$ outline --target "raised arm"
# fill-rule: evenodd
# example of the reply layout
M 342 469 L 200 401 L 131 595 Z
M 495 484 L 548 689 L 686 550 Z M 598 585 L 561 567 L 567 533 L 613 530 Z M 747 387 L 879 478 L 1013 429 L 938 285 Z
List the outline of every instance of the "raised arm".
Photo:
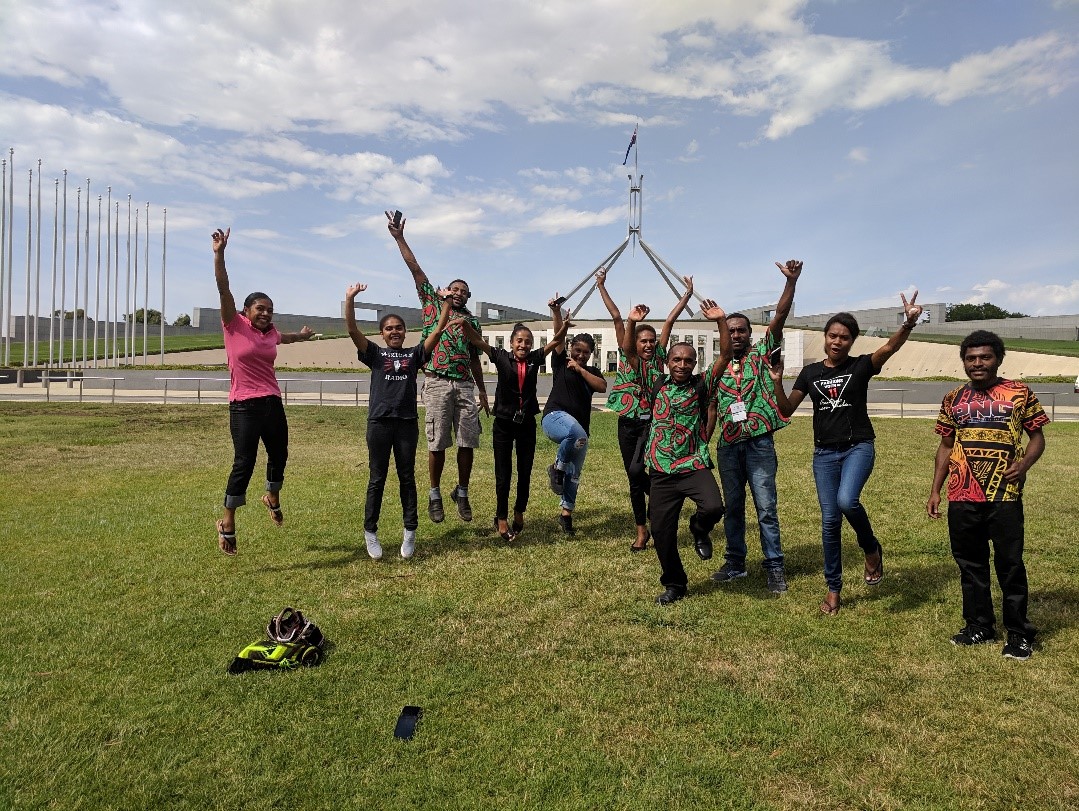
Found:
M 553 328 L 557 337 L 560 333 L 562 336 L 554 348 L 555 351 L 560 351 L 564 349 L 565 343 L 565 338 L 568 327 L 564 329 L 563 325 L 568 319 L 568 310 L 564 317 L 562 310 L 560 298 L 556 291 L 556 295 L 548 301 L 548 305 L 551 311 L 552 315 Z
M 874 369 L 879 372 L 887 360 L 891 357 L 904 345 L 913 329 L 917 324 L 923 310 L 921 306 L 915 304 L 918 293 L 916 289 L 908 302 L 904 294 L 900 294 L 906 319 L 888 341 L 874 352 L 871 359 Z
M 551 340 L 543 347 L 544 354 L 547 355 L 554 351 L 560 345 L 564 343 L 568 330 L 572 327 L 572 323 L 568 319 L 564 319 L 560 327 L 553 335 Z
M 355 346 L 361 354 L 366 352 L 368 343 L 366 336 L 360 330 L 356 322 L 354 301 L 358 294 L 366 290 L 366 285 L 357 283 L 349 286 L 346 290 L 345 322 L 347 331 Z
M 281 344 L 287 344 L 310 340 L 315 333 L 305 324 L 299 332 L 289 333 L 281 333 Z
M 618 308 L 606 289 L 605 286 L 606 269 L 601 269 L 595 274 L 596 286 L 605 305 L 612 319 L 615 332 L 617 345 L 621 347 L 623 343 L 626 331 L 625 324 L 621 316 Z
M 667 349 L 674 323 L 685 309 L 693 292 L 693 276 L 686 276 L 682 278 L 687 288 L 665 320 L 658 341 L 657 348 Z
M 717 385 L 720 378 L 733 357 L 729 327 L 726 320 L 726 315 L 723 309 L 717 305 L 715 301 L 709 299 L 702 302 L 701 313 L 707 318 L 716 322 L 720 344 L 720 350 L 712 366 L 711 373 L 713 381 Z
M 388 221 L 387 229 L 396 242 L 405 263 L 412 275 L 417 291 L 424 284 L 428 282 L 428 278 L 418 263 L 413 252 L 405 240 L 404 231 L 406 220 L 402 219 L 399 225 L 395 226 L 393 220 L 393 213 L 385 211 Z
M 237 311 L 234 297 L 231 291 L 225 263 L 225 252 L 231 229 L 229 228 L 223 231 L 219 228 L 212 233 L 212 242 L 214 257 L 214 267 L 215 279 L 219 295 L 221 318 L 223 323 L 227 325 L 235 318 Z
M 782 265 L 777 260 L 776 264 L 786 279 L 786 283 L 778 301 L 775 312 L 768 328 L 777 343 L 782 341 L 784 326 L 793 304 L 796 285 L 801 273 L 803 264 L 801 260 L 791 260 Z
M 628 364 L 636 371 L 639 367 L 639 359 L 636 349 L 636 340 L 637 324 L 646 319 L 650 311 L 646 304 L 638 304 L 632 308 L 627 319 L 626 329 L 621 348 Z
M 449 316 L 452 309 L 452 303 L 449 290 L 443 289 L 437 290 L 437 295 L 441 303 L 440 317 L 438 322 L 428 335 L 424 342 L 424 351 L 429 356 L 434 350 L 443 333 L 447 328 L 450 322 Z
M 459 317 L 450 320 L 448 326 L 456 326 L 460 327 L 465 338 L 478 350 L 488 354 L 493 350 L 490 344 L 483 338 L 482 334 L 475 329 L 467 318 L 463 317 Z

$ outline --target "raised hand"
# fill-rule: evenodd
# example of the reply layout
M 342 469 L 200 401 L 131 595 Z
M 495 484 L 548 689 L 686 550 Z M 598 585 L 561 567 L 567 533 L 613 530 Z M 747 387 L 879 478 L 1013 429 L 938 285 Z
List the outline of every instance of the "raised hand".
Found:
M 713 300 L 707 299 L 701 303 L 700 311 L 708 320 L 718 321 L 726 317 L 725 311 Z
M 212 235 L 212 244 L 214 253 L 220 253 L 224 251 L 228 241 L 231 229 L 229 228 L 223 231 L 220 229 L 215 230 Z
M 351 300 L 355 298 L 355 296 L 367 289 L 367 285 L 360 283 L 356 283 L 348 286 L 346 290 L 346 300 Z
M 682 279 L 687 288 L 685 292 L 688 294 L 692 294 L 694 286 L 693 283 L 693 276 L 688 275 L 682 277 Z
M 629 314 L 629 319 L 633 321 L 638 322 L 645 320 L 648 316 L 650 309 L 647 305 L 639 304 L 632 308 Z
M 909 301 L 909 303 L 904 294 L 900 293 L 907 324 L 916 324 L 924 310 L 921 306 L 915 304 L 918 293 L 918 289 L 915 289 Z
M 785 277 L 796 281 L 799 277 L 804 263 L 800 260 L 796 260 L 790 259 L 784 265 L 777 261 L 775 264 L 781 271 Z
M 441 288 L 436 291 L 436 295 L 440 301 L 444 301 L 452 296 L 452 291 L 448 288 Z
M 315 334 L 313 330 L 308 326 L 304 325 L 297 334 L 299 340 L 308 340 Z
M 403 237 L 404 228 L 406 220 L 403 218 L 398 226 L 395 226 L 393 221 L 394 213 L 389 211 L 384 211 L 388 221 L 388 230 L 394 238 Z
M 607 270 L 602 268 L 597 271 L 595 275 L 596 283 L 598 287 L 603 287 L 605 282 Z

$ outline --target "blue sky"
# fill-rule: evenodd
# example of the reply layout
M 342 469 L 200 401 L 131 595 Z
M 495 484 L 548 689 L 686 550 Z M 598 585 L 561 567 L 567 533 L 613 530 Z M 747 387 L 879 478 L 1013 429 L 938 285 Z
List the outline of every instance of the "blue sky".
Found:
M 151 208 L 151 269 L 160 273 L 160 210 L 168 208 L 168 318 L 216 303 L 209 239 L 214 227 L 233 227 L 228 263 L 236 294 L 265 289 L 281 312 L 337 315 L 346 285 L 365 281 L 368 300 L 413 302 L 414 290 L 385 227 L 384 208 L 404 210 L 410 244 L 434 282 L 468 279 L 475 299 L 542 310 L 549 295 L 572 287 L 626 238 L 629 168 L 621 165 L 633 126 L 639 122 L 639 168 L 644 177 L 643 238 L 670 264 L 728 310 L 774 302 L 782 285 L 774 260 L 805 260 L 795 310 L 804 314 L 898 303 L 898 294 L 919 288 L 921 302 L 991 302 L 1030 314 L 1079 313 L 1079 97 L 1079 1 L 672 0 L 666 3 L 510 0 L 260 2 L 204 0 L 7 0 L 0 9 L 0 149 L 15 148 L 15 286 L 4 291 L 21 315 L 25 292 L 27 170 L 43 159 L 45 227 L 41 312 L 47 313 L 54 178 L 69 170 L 69 222 L 74 216 L 74 186 L 90 178 L 93 229 L 98 193 Z M 639 250 L 618 260 L 607 285 L 624 311 L 638 301 L 666 311 L 674 299 Z M 583 314 L 602 313 L 594 297 Z M 150 307 L 160 307 L 156 279 Z

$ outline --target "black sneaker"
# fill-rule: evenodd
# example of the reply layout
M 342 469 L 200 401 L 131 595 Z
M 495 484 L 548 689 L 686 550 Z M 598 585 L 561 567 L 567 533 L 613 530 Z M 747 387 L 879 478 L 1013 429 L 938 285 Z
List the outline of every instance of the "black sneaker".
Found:
M 719 570 L 711 575 L 712 580 L 719 583 L 726 583 L 737 579 L 747 577 L 747 572 L 743 565 L 737 565 L 727 560 Z
M 428 512 L 431 520 L 435 523 L 442 523 L 445 517 L 442 498 L 429 498 Z
M 952 644 L 959 646 L 971 646 L 993 642 L 996 638 L 992 631 L 988 631 L 968 625 L 951 638 Z
M 1030 658 L 1033 652 L 1031 641 L 1027 637 L 1015 632 L 1009 632 L 1007 642 L 1002 651 L 1003 657 L 1024 661 Z
M 554 494 L 561 496 L 564 492 L 564 479 L 565 475 L 564 471 L 556 469 L 554 465 L 550 465 L 547 470 L 549 477 L 550 488 Z
M 565 535 L 571 536 L 575 535 L 572 519 L 572 515 L 560 514 L 558 520 L 559 525 Z
M 451 493 L 451 498 L 456 504 L 461 519 L 467 522 L 471 521 L 473 516 L 470 504 L 466 495 L 460 495 L 458 487 L 455 487 Z
M 663 593 L 659 595 L 655 598 L 655 602 L 660 605 L 669 605 L 684 598 L 687 594 L 687 590 L 685 586 L 668 586 Z
M 788 590 L 784 569 L 782 567 L 774 569 L 770 569 L 766 571 L 767 581 L 767 587 L 770 592 L 774 594 L 781 594 Z

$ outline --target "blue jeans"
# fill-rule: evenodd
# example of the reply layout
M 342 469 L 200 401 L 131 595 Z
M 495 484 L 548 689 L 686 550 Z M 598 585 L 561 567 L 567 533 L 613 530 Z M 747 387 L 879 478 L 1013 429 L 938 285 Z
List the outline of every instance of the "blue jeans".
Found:
M 569 511 L 574 510 L 580 478 L 588 448 L 588 436 L 576 419 L 566 412 L 555 411 L 543 416 L 541 425 L 547 438 L 558 443 L 555 466 L 565 472 L 564 487 L 561 503 L 561 507 Z
M 778 466 L 773 436 L 769 433 L 727 446 L 720 445 L 717 449 L 718 465 L 726 508 L 724 527 L 726 538 L 725 560 L 735 566 L 744 569 L 747 554 L 745 514 L 746 488 L 748 484 L 756 510 L 765 570 L 782 568 L 784 559 L 781 543 L 777 507 L 776 475 Z
M 869 516 L 858 498 L 872 471 L 875 459 L 875 449 L 873 441 L 863 441 L 845 449 L 815 448 L 813 459 L 813 470 L 822 517 L 822 537 L 825 578 L 829 591 L 840 592 L 842 587 L 841 527 L 844 516 L 856 533 L 859 545 L 866 554 L 873 554 L 881 548 L 873 532 Z

